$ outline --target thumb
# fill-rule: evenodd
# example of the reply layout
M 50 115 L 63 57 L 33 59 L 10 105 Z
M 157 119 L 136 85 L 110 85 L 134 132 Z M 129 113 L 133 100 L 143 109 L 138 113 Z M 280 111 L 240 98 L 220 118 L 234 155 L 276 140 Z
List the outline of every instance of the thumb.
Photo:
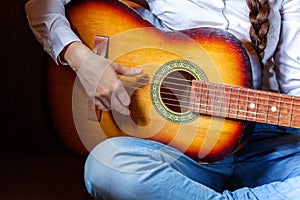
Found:
M 141 74 L 143 72 L 142 68 L 138 67 L 139 68 L 130 68 L 117 64 L 116 64 L 114 68 L 117 74 L 119 74 L 127 76 L 135 76 Z

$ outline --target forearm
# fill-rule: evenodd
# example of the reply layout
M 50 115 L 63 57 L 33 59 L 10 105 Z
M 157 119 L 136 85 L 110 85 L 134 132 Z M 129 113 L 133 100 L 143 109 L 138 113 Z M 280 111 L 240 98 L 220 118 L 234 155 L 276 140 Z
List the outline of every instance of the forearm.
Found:
M 59 59 L 59 55 L 65 46 L 75 41 L 80 41 L 76 34 L 71 30 L 70 25 L 65 15 L 65 10 L 64 5 L 68 3 L 71 0 L 31 0 L 26 3 L 25 8 L 26 13 L 29 25 L 33 33 L 37 39 L 43 46 L 45 50 L 57 63 Z

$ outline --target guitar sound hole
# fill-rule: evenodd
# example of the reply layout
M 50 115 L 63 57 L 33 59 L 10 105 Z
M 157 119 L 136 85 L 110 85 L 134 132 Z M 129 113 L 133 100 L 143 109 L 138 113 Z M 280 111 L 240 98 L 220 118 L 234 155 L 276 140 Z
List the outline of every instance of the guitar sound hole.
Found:
M 185 71 L 174 71 L 170 73 L 164 78 L 160 87 L 160 91 L 161 99 L 165 106 L 172 111 L 178 113 L 184 113 L 188 111 L 189 111 L 189 95 L 192 82 L 193 79 L 196 79 L 191 74 Z

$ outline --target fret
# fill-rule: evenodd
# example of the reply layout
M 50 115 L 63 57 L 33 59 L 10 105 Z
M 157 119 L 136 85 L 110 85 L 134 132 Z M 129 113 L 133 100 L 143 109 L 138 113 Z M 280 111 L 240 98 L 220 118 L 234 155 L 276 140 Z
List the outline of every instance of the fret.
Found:
M 190 94 L 191 95 L 190 100 L 190 107 L 191 111 L 197 113 L 201 113 L 201 112 L 200 108 L 201 104 L 200 100 L 202 99 L 202 82 L 200 82 L 193 80 L 192 82 L 192 86 Z
M 215 93 L 214 91 L 215 94 L 213 106 L 213 115 L 217 116 L 221 116 L 223 115 L 222 112 L 222 104 L 224 92 L 223 91 L 223 86 L 220 84 L 216 84 L 214 85 L 215 89 Z
M 190 101 L 191 110 L 197 113 L 229 118 L 277 125 L 295 127 L 300 128 L 300 97 L 296 97 L 265 91 L 239 87 L 220 84 L 218 83 L 213 83 L 198 81 L 193 81 L 192 85 Z
M 213 115 L 222 117 L 226 117 L 227 116 L 226 113 L 223 112 L 224 108 L 223 102 L 226 100 L 225 93 L 225 86 L 221 84 L 214 84 L 215 91 L 214 92 L 213 105 L 212 103 L 213 109 Z M 228 111 L 228 106 L 224 109 Z M 228 102 L 228 99 L 227 100 Z
M 292 113 L 291 126 L 293 127 L 300 128 L 300 98 L 298 97 L 294 97 L 293 100 L 293 106 Z
M 278 125 L 285 126 L 289 126 L 291 125 L 291 121 L 293 105 L 293 97 L 291 96 L 285 95 L 281 95 L 280 108 L 279 116 Z
M 278 124 L 278 120 L 280 105 L 281 95 L 276 93 L 272 93 L 272 96 L 269 91 L 267 93 L 269 100 L 267 113 L 267 119 L 266 123 L 273 124 L 277 125 Z
M 223 89 L 223 97 L 221 105 L 222 109 L 221 107 L 221 112 L 223 117 L 229 117 L 230 110 L 230 106 L 231 92 L 232 94 L 231 89 L 231 87 L 224 86 Z
M 232 118 L 237 118 L 238 106 L 240 88 L 236 87 L 232 87 L 231 90 L 230 96 L 229 111 L 229 117 Z
M 206 83 L 205 82 L 201 82 L 201 91 L 200 106 L 200 113 L 207 114 L 209 113 L 207 111 L 208 107 L 207 109 L 208 103 L 208 87 Z
M 214 111 L 213 113 L 214 108 L 214 104 L 215 90 L 215 84 L 207 84 L 208 91 L 207 94 L 208 94 L 207 99 L 207 114 L 210 115 L 214 115 Z
M 252 121 L 256 121 L 257 115 L 258 103 L 259 97 L 258 99 L 259 95 L 258 92 L 255 90 L 250 90 L 249 88 L 248 92 L 249 90 L 248 97 L 248 110 L 246 120 Z
M 244 88 L 240 89 L 239 95 L 238 112 L 237 111 L 238 115 L 238 118 L 244 120 L 246 119 L 248 103 L 248 89 Z
M 266 123 L 267 121 L 267 112 L 268 106 L 267 106 L 269 102 L 268 96 L 267 93 L 266 93 L 262 91 L 258 90 L 258 100 L 257 109 L 256 120 L 257 122 Z

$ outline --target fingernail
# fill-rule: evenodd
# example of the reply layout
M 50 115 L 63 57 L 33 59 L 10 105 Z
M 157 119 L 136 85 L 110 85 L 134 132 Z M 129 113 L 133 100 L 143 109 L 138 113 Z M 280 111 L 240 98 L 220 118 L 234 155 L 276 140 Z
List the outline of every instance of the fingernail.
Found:
M 142 68 L 131 68 L 131 72 L 136 73 L 141 73 L 142 72 Z

